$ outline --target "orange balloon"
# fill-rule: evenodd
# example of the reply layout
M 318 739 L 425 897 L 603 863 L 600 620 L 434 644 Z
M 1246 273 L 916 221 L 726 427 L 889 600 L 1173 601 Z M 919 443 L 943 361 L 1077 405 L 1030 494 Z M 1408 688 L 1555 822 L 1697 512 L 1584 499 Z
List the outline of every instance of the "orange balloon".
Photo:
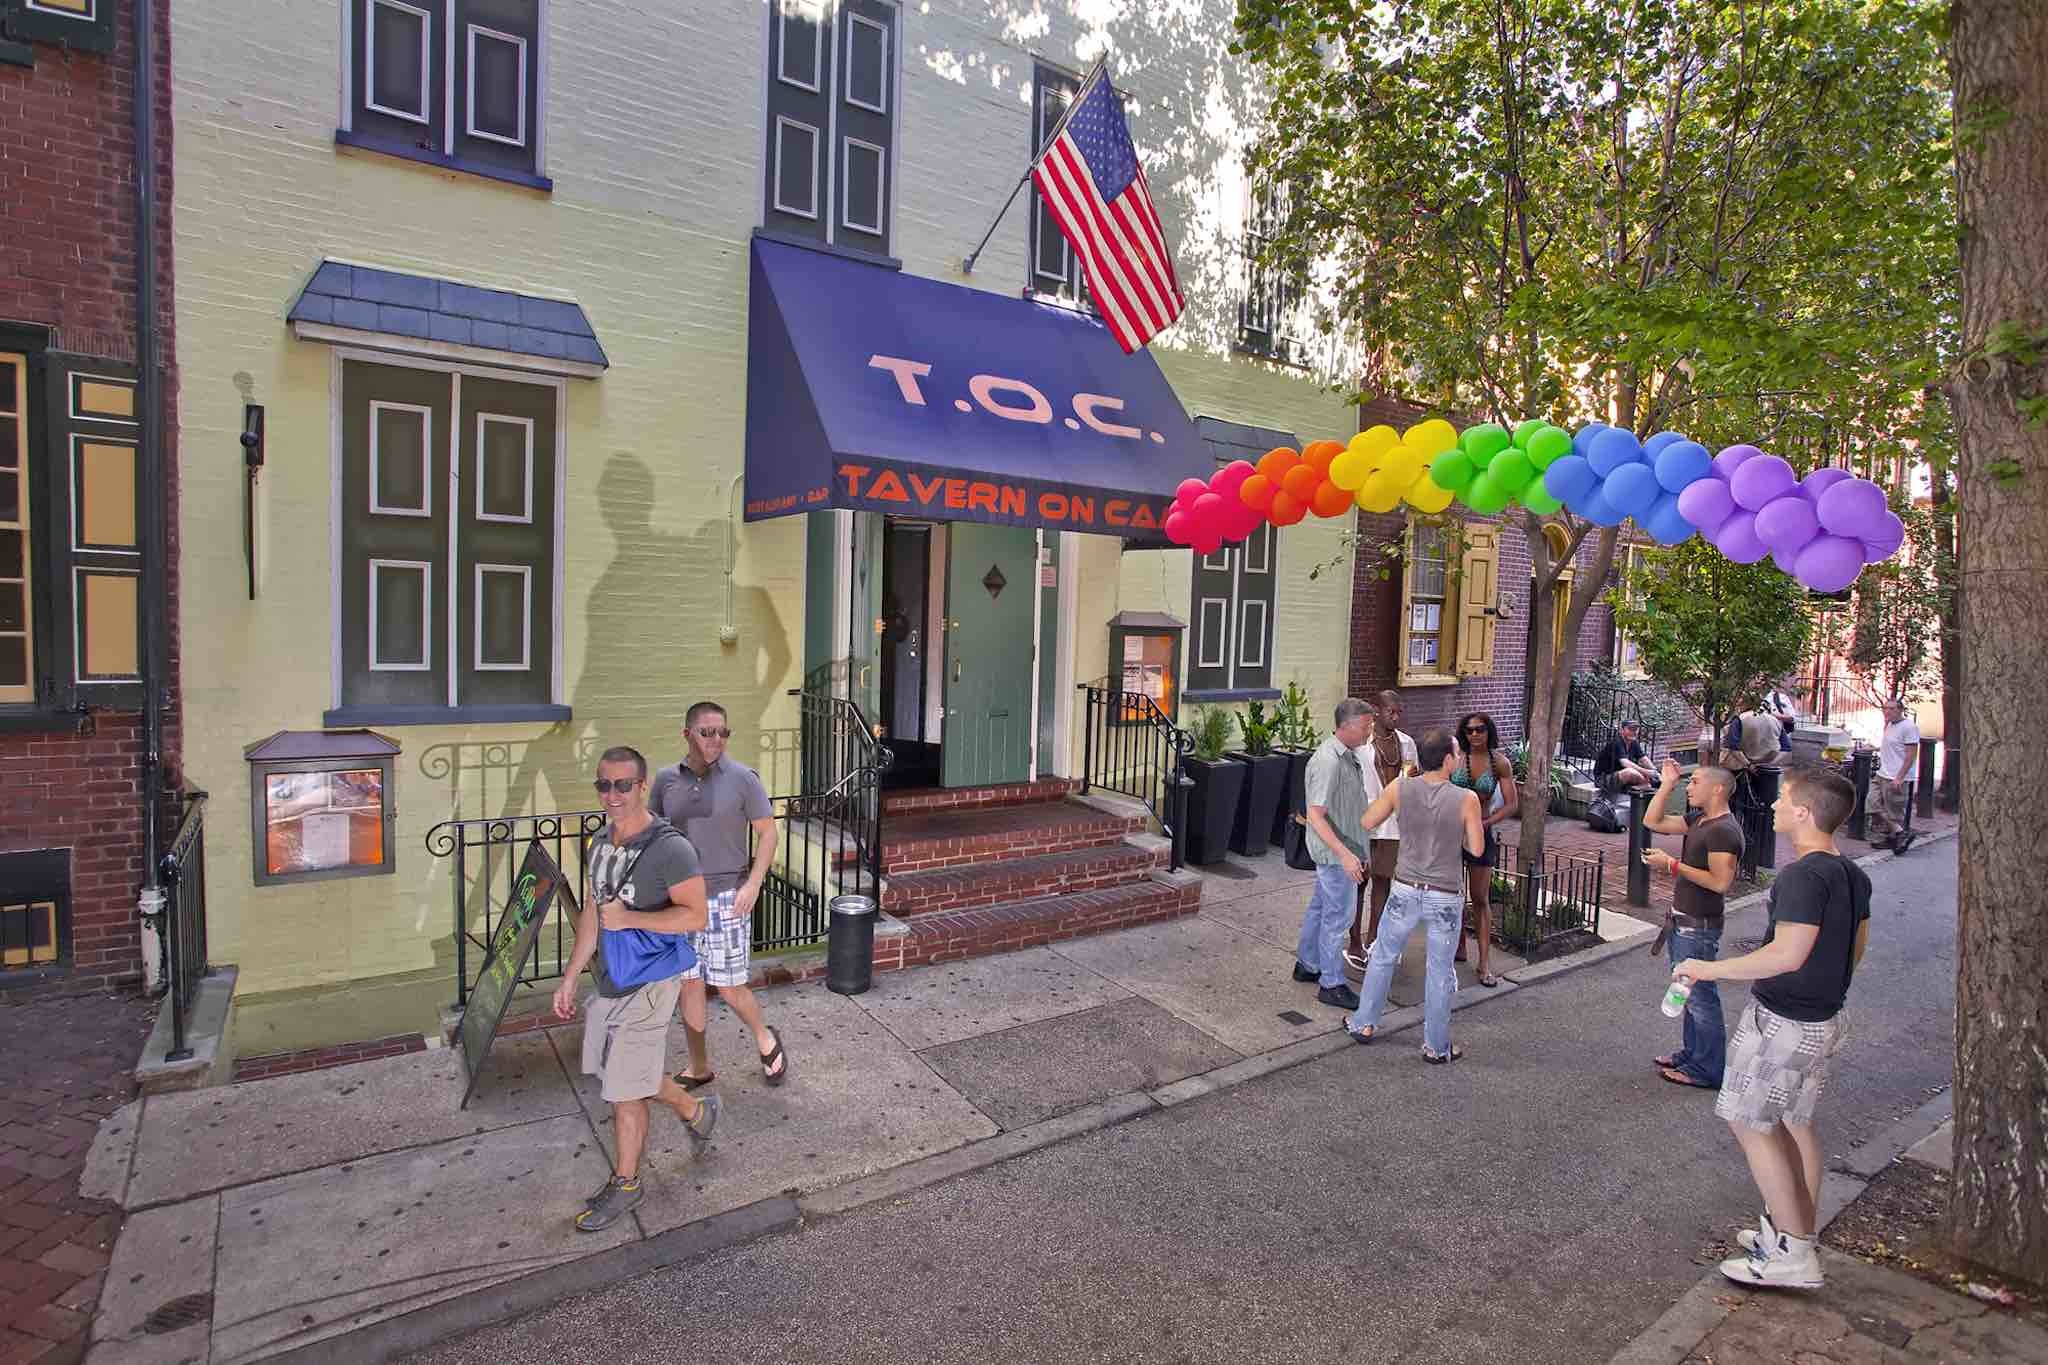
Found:
M 1354 494 L 1325 479 L 1315 490 L 1310 507 L 1318 517 L 1327 518 L 1339 516 L 1354 507 Z
M 1317 486 L 1324 481 L 1323 476 L 1303 462 L 1289 470 L 1281 481 L 1281 488 L 1304 506 L 1312 502 Z
M 1267 514 L 1270 521 L 1277 526 L 1291 526 L 1301 521 L 1308 510 L 1305 504 L 1284 490 L 1275 493 Z
M 1288 471 L 1299 463 L 1299 456 L 1292 448 L 1277 447 L 1268 451 L 1257 463 L 1257 472 L 1276 485 L 1280 484 Z
M 1327 475 L 1331 463 L 1345 448 L 1342 443 L 1329 440 L 1319 440 L 1310 443 L 1303 448 L 1301 455 L 1302 463 L 1315 469 L 1319 479 Z
M 1269 506 L 1276 490 L 1271 480 L 1259 473 L 1246 478 L 1240 486 L 1238 492 L 1239 499 L 1246 507 L 1262 512 Z

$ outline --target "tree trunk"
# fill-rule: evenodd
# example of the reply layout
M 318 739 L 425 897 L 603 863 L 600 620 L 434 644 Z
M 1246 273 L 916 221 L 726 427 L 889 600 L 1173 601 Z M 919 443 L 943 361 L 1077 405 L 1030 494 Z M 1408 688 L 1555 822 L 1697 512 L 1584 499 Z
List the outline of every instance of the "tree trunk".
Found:
M 1952 381 L 1960 456 L 1962 636 L 1969 673 L 1962 700 L 1966 731 L 2036 737 L 2048 729 L 2048 633 L 2019 626 L 2048 619 L 2048 425 L 2026 420 L 2018 403 L 2048 390 L 2048 299 L 2039 288 L 2048 270 L 2048 142 L 2048 8 L 2033 0 L 1958 0 L 1950 10 L 1961 233 L 1962 360 Z M 2041 1279 L 2048 1264 L 2048 932 L 2048 889 L 2035 858 L 2040 822 L 2031 804 L 1975 781 L 1964 788 L 1961 814 L 1952 1235 L 1957 1252 L 2009 1274 Z M 1987 341 L 2013 336 L 2013 328 L 2034 341 L 1988 356 Z
M 1542 865 L 1550 789 L 1549 768 L 1556 751 L 1569 699 L 1571 678 L 1577 661 L 1577 639 L 1583 620 L 1600 595 L 1613 564 L 1618 535 L 1616 527 L 1600 530 L 1592 562 L 1581 566 L 1567 609 L 1562 642 L 1550 641 L 1556 574 L 1540 570 L 1548 564 L 1548 548 L 1537 517 L 1524 513 L 1524 532 L 1528 539 L 1532 565 L 1539 567 L 1530 601 L 1530 628 L 1535 638 L 1532 665 L 1531 703 L 1528 732 L 1530 781 L 1522 789 L 1518 863 L 1523 868 Z M 1579 546 L 1575 541 L 1569 553 L 1576 555 Z
M 1939 802 L 1943 810 L 1957 810 L 1961 779 L 1960 764 L 1964 746 L 1964 723 L 1962 703 L 1963 650 L 1961 632 L 1961 589 L 1957 579 L 1957 548 L 1953 473 L 1944 467 L 1933 471 L 1933 503 L 1938 572 L 1943 593 L 1940 615 L 1941 700 L 1943 719 L 1943 768 L 1939 778 Z

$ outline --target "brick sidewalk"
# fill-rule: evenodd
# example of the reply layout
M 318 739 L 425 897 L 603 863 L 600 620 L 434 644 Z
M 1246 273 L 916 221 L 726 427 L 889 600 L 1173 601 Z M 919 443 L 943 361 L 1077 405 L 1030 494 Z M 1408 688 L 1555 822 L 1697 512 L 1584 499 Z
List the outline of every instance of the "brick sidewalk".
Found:
M 116 1205 L 78 1196 L 79 1177 L 98 1123 L 135 1094 L 132 1071 L 156 1014 L 156 1004 L 133 995 L 95 994 L 0 1005 L 0 1057 L 4 1057 L 7 1088 L 0 1096 L 0 1365 L 55 1364 L 82 1359 L 111 1249 L 122 1220 Z

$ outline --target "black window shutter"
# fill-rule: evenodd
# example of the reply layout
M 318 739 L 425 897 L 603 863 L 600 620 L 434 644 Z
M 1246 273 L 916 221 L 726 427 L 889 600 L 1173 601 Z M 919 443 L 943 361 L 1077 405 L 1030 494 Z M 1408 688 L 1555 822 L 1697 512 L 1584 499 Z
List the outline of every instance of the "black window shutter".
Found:
M 67 0 L 40 8 L 31 7 L 26 0 L 0 0 L 0 14 L 15 37 L 35 42 L 60 43 L 77 50 L 104 53 L 114 51 L 121 0 Z
M 774 0 L 770 16 L 767 135 L 763 167 L 763 226 L 782 233 L 825 241 L 835 207 L 827 188 L 836 151 L 829 145 L 836 62 L 834 8 L 819 0 Z
M 142 535 L 141 394 L 133 365 L 50 350 L 43 355 L 45 436 L 40 480 L 44 512 L 41 532 L 46 590 L 37 595 L 49 618 L 47 663 L 37 671 L 52 681 L 52 704 L 133 708 L 142 705 L 142 613 L 146 599 Z
M 461 159 L 525 172 L 538 172 L 540 41 L 537 0 L 457 0 L 454 42 L 456 123 L 453 132 L 454 154 Z M 472 62 L 472 29 L 475 41 Z

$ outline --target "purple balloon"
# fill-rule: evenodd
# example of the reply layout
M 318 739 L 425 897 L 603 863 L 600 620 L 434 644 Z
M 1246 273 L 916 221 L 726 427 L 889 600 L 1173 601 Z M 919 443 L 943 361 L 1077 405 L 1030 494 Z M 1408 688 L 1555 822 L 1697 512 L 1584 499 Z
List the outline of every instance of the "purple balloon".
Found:
M 1780 550 L 1772 550 L 1770 557 L 1777 568 L 1788 576 L 1796 577 L 1796 555 L 1790 554 Z
M 1795 554 L 1819 533 L 1819 525 L 1813 506 L 1795 491 L 1772 500 L 1756 513 L 1755 526 L 1758 537 L 1775 552 Z
M 1619 526 L 1625 515 L 1608 501 L 1598 486 L 1581 499 L 1575 510 L 1586 519 L 1601 527 Z
M 1599 480 L 1584 457 L 1574 454 L 1560 457 L 1552 462 L 1543 474 L 1543 487 L 1550 496 L 1562 502 L 1574 504 L 1592 490 Z
M 1600 433 L 1591 439 L 1584 453 L 1595 473 L 1603 479 L 1619 467 L 1642 460 L 1644 451 L 1632 432 L 1616 428 Z
M 1642 519 L 1657 502 L 1663 491 L 1652 468 L 1646 463 L 1627 463 L 1616 468 L 1602 482 L 1601 491 L 1607 502 L 1626 516 Z
M 1808 496 L 1816 501 L 1829 488 L 1840 482 L 1853 477 L 1848 471 L 1837 467 L 1822 467 L 1809 472 L 1801 482 L 1801 486 Z
M 1795 562 L 1795 577 L 1809 588 L 1821 592 L 1838 592 L 1848 587 L 1855 581 L 1864 564 L 1863 543 L 1852 538 L 1835 535 L 1821 535 L 1799 553 Z
M 1900 548 L 1905 537 L 1905 527 L 1903 521 L 1894 513 L 1887 510 L 1880 528 L 1880 534 L 1863 536 L 1866 563 L 1876 563 L 1888 558 Z
M 1584 458 L 1589 454 L 1590 444 L 1597 436 L 1611 429 L 1607 423 L 1591 422 L 1581 427 L 1572 437 L 1572 453 Z
M 1665 449 L 1673 444 L 1685 441 L 1685 437 L 1679 433 L 1671 431 L 1662 431 L 1654 434 L 1642 443 L 1645 455 L 1653 461 Z
M 1653 457 L 1656 476 L 1663 489 L 1674 494 L 1681 493 L 1692 483 L 1710 476 L 1712 472 L 1712 459 L 1704 446 L 1680 439 L 1666 444 Z
M 1724 478 L 1732 478 L 1737 469 L 1746 461 L 1763 453 L 1756 446 L 1745 444 L 1737 444 L 1724 448 L 1713 460 L 1714 468 Z
M 1734 514 L 1735 505 L 1725 479 L 1710 475 L 1690 484 L 1678 495 L 1677 506 L 1679 511 L 1691 524 L 1705 532 L 1714 532 Z
M 1731 493 L 1739 506 L 1752 511 L 1760 511 L 1770 502 L 1793 490 L 1797 483 L 1796 476 L 1788 463 L 1777 456 L 1761 455 L 1744 461 L 1730 478 Z
M 1737 510 L 1717 532 L 1716 544 L 1724 556 L 1735 563 L 1750 564 L 1763 560 L 1770 550 L 1756 534 L 1754 513 Z
M 1661 496 L 1645 518 L 1639 516 L 1638 521 L 1652 538 L 1665 545 L 1677 545 L 1695 534 L 1695 527 L 1682 514 L 1679 508 L 1677 495 L 1667 492 Z
M 1852 478 L 1834 484 L 1821 495 L 1817 507 L 1820 523 L 1828 531 L 1840 537 L 1877 539 L 1886 525 L 1883 519 L 1888 509 L 1884 492 L 1876 483 L 1860 478 Z

